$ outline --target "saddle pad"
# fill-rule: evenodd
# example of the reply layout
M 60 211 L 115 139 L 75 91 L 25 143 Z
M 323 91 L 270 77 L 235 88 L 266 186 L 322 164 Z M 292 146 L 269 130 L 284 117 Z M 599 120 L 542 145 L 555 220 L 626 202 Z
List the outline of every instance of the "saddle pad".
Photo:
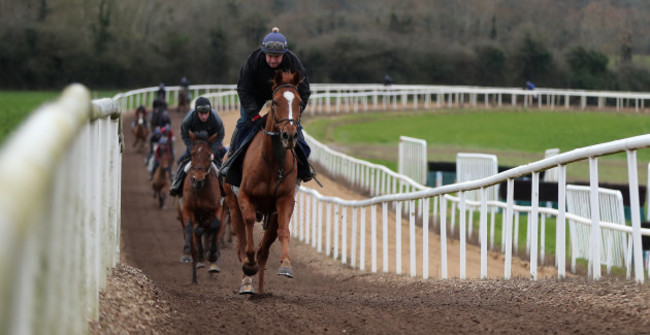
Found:
M 240 129 L 241 134 L 237 137 L 241 145 L 235 144 L 238 149 L 234 152 L 232 157 L 229 158 L 232 162 L 226 176 L 226 182 L 231 185 L 236 186 L 240 186 L 242 175 L 242 164 L 244 155 L 250 143 L 255 136 L 264 126 L 268 114 L 258 119 L 248 125 Z

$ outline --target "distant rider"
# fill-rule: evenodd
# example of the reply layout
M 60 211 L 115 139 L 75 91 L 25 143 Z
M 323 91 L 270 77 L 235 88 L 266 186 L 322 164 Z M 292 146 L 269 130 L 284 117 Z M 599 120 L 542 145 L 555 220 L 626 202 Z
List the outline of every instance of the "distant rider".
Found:
M 183 182 L 187 173 L 185 169 L 191 158 L 191 151 L 194 144 L 189 134 L 190 129 L 195 134 L 203 134 L 206 139 L 214 134 L 218 134 L 216 138 L 211 144 L 212 159 L 219 167 L 221 164 L 221 160 L 226 151 L 222 144 L 225 133 L 223 122 L 215 110 L 212 109 L 210 101 L 204 97 L 198 97 L 195 103 L 195 108 L 188 113 L 181 124 L 181 136 L 186 148 L 186 150 L 178 161 L 178 170 L 175 178 L 173 184 L 170 189 L 170 195 L 174 196 L 178 196 L 182 195 Z

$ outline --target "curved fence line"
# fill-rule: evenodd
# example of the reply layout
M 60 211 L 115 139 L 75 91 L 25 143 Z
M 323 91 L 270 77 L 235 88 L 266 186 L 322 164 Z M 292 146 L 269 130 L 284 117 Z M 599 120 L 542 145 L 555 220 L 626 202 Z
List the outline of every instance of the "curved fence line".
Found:
M 106 276 L 119 260 L 122 137 L 122 113 L 153 102 L 158 87 L 144 88 L 121 93 L 110 99 L 91 100 L 88 90 L 80 85 L 70 85 L 56 102 L 41 107 L 7 140 L 0 153 L 0 272 L 0 334 L 82 333 L 87 331 L 87 320 L 98 318 L 99 291 L 105 284 Z M 317 143 L 307 135 L 313 149 L 312 158 L 336 177 L 344 179 L 377 197 L 362 201 L 348 202 L 332 197 L 322 197 L 314 190 L 301 188 L 291 230 L 294 235 L 337 259 L 363 269 L 369 264 L 372 271 L 377 271 L 379 258 L 385 271 L 403 272 L 401 242 L 394 252 L 394 262 L 389 263 L 387 244 L 389 224 L 394 230 L 396 239 L 402 240 L 402 217 L 409 221 L 405 240 L 411 241 L 406 254 L 411 275 L 429 276 L 428 259 L 429 218 L 439 220 L 441 239 L 441 278 L 447 278 L 446 239 L 447 201 L 453 202 L 455 196 L 460 211 L 472 206 L 481 208 L 481 277 L 485 277 L 487 206 L 506 208 L 508 218 L 505 227 L 511 228 L 513 212 L 529 210 L 533 227 L 538 213 L 557 215 L 559 224 L 567 218 L 590 223 L 594 229 L 608 228 L 617 229 L 633 236 L 635 279 L 640 282 L 640 235 L 649 231 L 639 229 L 638 202 L 633 201 L 632 229 L 602 222 L 596 218 L 586 219 L 550 209 L 513 205 L 510 188 L 515 177 L 532 172 L 534 180 L 539 171 L 559 166 L 561 185 L 565 184 L 565 165 L 588 158 L 597 171 L 596 157 L 627 150 L 631 191 L 636 189 L 636 150 L 649 146 L 650 138 L 643 136 L 585 148 L 519 167 L 482 180 L 429 189 L 384 167 L 345 156 Z M 470 106 L 534 106 L 548 108 L 562 105 L 566 108 L 609 108 L 643 110 L 649 94 L 623 92 L 599 92 L 541 89 L 527 91 L 515 88 L 489 88 L 450 86 L 351 84 L 311 84 L 313 92 L 308 111 L 312 114 L 380 110 Z M 193 85 L 190 90 L 194 96 L 208 95 L 218 111 L 240 108 L 235 85 Z M 479 202 L 466 200 L 463 192 L 484 188 L 506 179 L 509 187 L 507 204 L 483 200 Z M 167 87 L 167 103 L 171 106 L 177 103 L 180 87 Z M 460 221 L 462 253 L 464 249 L 463 229 L 467 225 L 462 214 Z M 537 247 L 531 247 L 531 277 L 536 278 L 533 252 Z M 563 259 L 558 256 L 558 275 L 563 276 Z M 594 267 L 594 279 L 599 277 L 601 269 Z M 592 194 L 597 188 L 597 180 L 592 179 Z M 462 255 L 460 277 L 465 277 Z M 380 244 L 384 246 L 381 255 L 377 254 Z M 368 223 L 370 237 L 365 238 Z M 506 268 L 510 261 L 506 250 Z M 382 230 L 382 241 L 377 240 Z
M 386 86 L 378 84 L 324 84 L 312 83 L 311 87 L 312 93 L 306 113 L 313 114 L 385 110 L 454 107 L 498 107 L 517 106 L 527 108 L 603 109 L 644 111 L 650 100 L 650 94 L 638 92 L 595 91 L 543 88 L 537 88 L 533 91 L 519 88 L 505 88 L 462 86 L 424 85 L 398 85 Z M 195 98 L 201 95 L 209 97 L 216 93 L 222 93 L 222 97 L 213 101 L 217 110 L 239 109 L 239 102 L 236 92 L 236 85 L 207 85 L 192 85 L 190 90 Z M 151 106 L 159 87 L 149 87 L 130 91 L 116 95 L 115 99 L 121 100 L 123 109 L 134 109 L 139 105 Z M 166 101 L 170 106 L 177 104 L 180 86 L 169 86 L 167 90 Z
M 334 247 L 343 249 L 334 252 L 338 255 L 372 254 L 370 265 L 373 271 L 377 271 L 377 250 L 379 243 L 377 233 L 377 206 L 382 206 L 382 250 L 388 250 L 387 235 L 395 235 L 396 244 L 401 244 L 401 226 L 402 208 L 408 208 L 408 214 L 410 235 L 408 242 L 410 254 L 415 250 L 422 252 L 421 263 L 416 264 L 414 254 L 409 255 L 412 276 L 419 272 L 424 278 L 428 277 L 429 264 L 428 233 L 429 220 L 439 220 L 440 236 L 441 278 L 447 278 L 447 231 L 447 200 L 458 204 L 460 236 L 460 279 L 465 277 L 466 230 L 468 223 L 464 214 L 469 207 L 478 208 L 480 213 L 481 278 L 487 278 L 487 214 L 490 208 L 498 207 L 506 210 L 502 227 L 505 254 L 504 277 L 511 278 L 513 218 L 518 219 L 518 213 L 529 212 L 529 226 L 530 278 L 537 279 L 538 241 L 538 218 L 540 214 L 555 216 L 557 220 L 557 270 L 559 278 L 565 276 L 565 224 L 567 218 L 581 224 L 588 224 L 593 236 L 600 236 L 600 229 L 609 229 L 627 233 L 632 242 L 635 280 L 642 283 L 644 278 L 641 248 L 641 235 L 650 236 L 650 229 L 641 229 L 636 151 L 650 146 L 650 135 L 638 136 L 577 149 L 508 170 L 486 178 L 433 188 L 429 188 L 418 184 L 408 177 L 397 174 L 384 167 L 360 160 L 335 152 L 306 134 L 306 138 L 312 149 L 311 160 L 322 166 L 334 177 L 370 193 L 374 198 L 361 201 L 346 201 L 332 197 L 324 197 L 316 191 L 300 187 L 301 192 L 305 194 L 298 197 L 298 213 L 294 216 L 301 225 L 293 227 L 292 234 L 315 246 L 321 244 L 322 228 L 328 240 L 332 224 L 341 225 L 334 230 L 353 231 L 352 243 Z M 590 162 L 590 191 L 592 199 L 598 199 L 597 157 L 627 151 L 632 220 L 632 227 L 627 227 L 601 221 L 598 215 L 586 218 L 566 213 L 565 207 L 566 191 L 566 165 L 585 160 Z M 330 210 L 330 203 L 355 212 L 365 213 L 370 206 L 371 246 L 367 251 L 361 242 L 365 241 L 365 228 L 356 226 L 358 221 L 326 222 L 324 227 L 321 219 L 330 217 L 330 213 L 322 214 L 323 203 Z M 557 209 L 539 208 L 539 173 L 550 168 L 559 168 L 558 196 L 561 200 Z M 513 201 L 514 179 L 532 174 L 531 206 L 516 206 Z M 488 188 L 507 181 L 507 202 L 489 201 Z M 599 243 L 593 243 L 590 253 L 592 279 L 601 278 Z M 476 190 L 481 191 L 480 202 L 468 200 L 467 193 Z M 398 252 L 393 259 L 398 273 L 403 255 Z M 422 237 L 417 241 L 414 231 L 416 225 L 422 228 Z M 393 218 L 389 218 L 385 212 L 388 207 L 396 209 Z M 383 254 L 384 271 L 388 271 L 388 254 Z M 597 201 L 592 201 L 592 213 L 599 213 Z M 314 211 L 318 207 L 318 215 L 311 216 L 301 211 Z M 364 269 L 364 256 L 358 268 Z M 452 224 L 456 208 L 452 206 Z M 344 263 L 349 263 L 350 259 L 339 259 Z M 439 202 L 441 211 L 438 217 L 437 208 Z M 362 227 L 366 224 L 365 219 L 361 219 Z M 301 233 L 312 230 L 312 235 Z M 395 229 L 389 232 L 388 225 Z M 428 210 L 431 203 L 434 210 Z M 628 279 L 631 270 L 628 266 Z

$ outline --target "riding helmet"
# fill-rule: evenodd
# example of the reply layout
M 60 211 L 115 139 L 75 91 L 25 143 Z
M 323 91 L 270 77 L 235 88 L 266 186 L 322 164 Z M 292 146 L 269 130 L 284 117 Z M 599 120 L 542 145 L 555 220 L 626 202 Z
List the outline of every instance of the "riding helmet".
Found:
M 261 48 L 264 53 L 278 54 L 282 54 L 286 53 L 288 49 L 288 45 L 287 40 L 285 36 L 279 32 L 279 28 L 274 27 L 271 33 L 267 34 L 264 38 L 262 44 L 262 48 Z

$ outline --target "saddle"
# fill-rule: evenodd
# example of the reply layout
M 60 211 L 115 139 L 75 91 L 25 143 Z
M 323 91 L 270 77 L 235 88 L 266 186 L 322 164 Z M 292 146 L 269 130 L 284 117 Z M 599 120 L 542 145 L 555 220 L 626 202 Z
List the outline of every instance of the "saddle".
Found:
M 268 114 L 267 114 L 262 117 L 241 128 L 236 140 L 239 143 L 234 143 L 235 148 L 237 148 L 223 165 L 229 167 L 225 179 L 228 184 L 238 187 L 241 185 L 242 173 L 243 153 L 245 153 L 250 143 L 257 133 L 264 128 Z

